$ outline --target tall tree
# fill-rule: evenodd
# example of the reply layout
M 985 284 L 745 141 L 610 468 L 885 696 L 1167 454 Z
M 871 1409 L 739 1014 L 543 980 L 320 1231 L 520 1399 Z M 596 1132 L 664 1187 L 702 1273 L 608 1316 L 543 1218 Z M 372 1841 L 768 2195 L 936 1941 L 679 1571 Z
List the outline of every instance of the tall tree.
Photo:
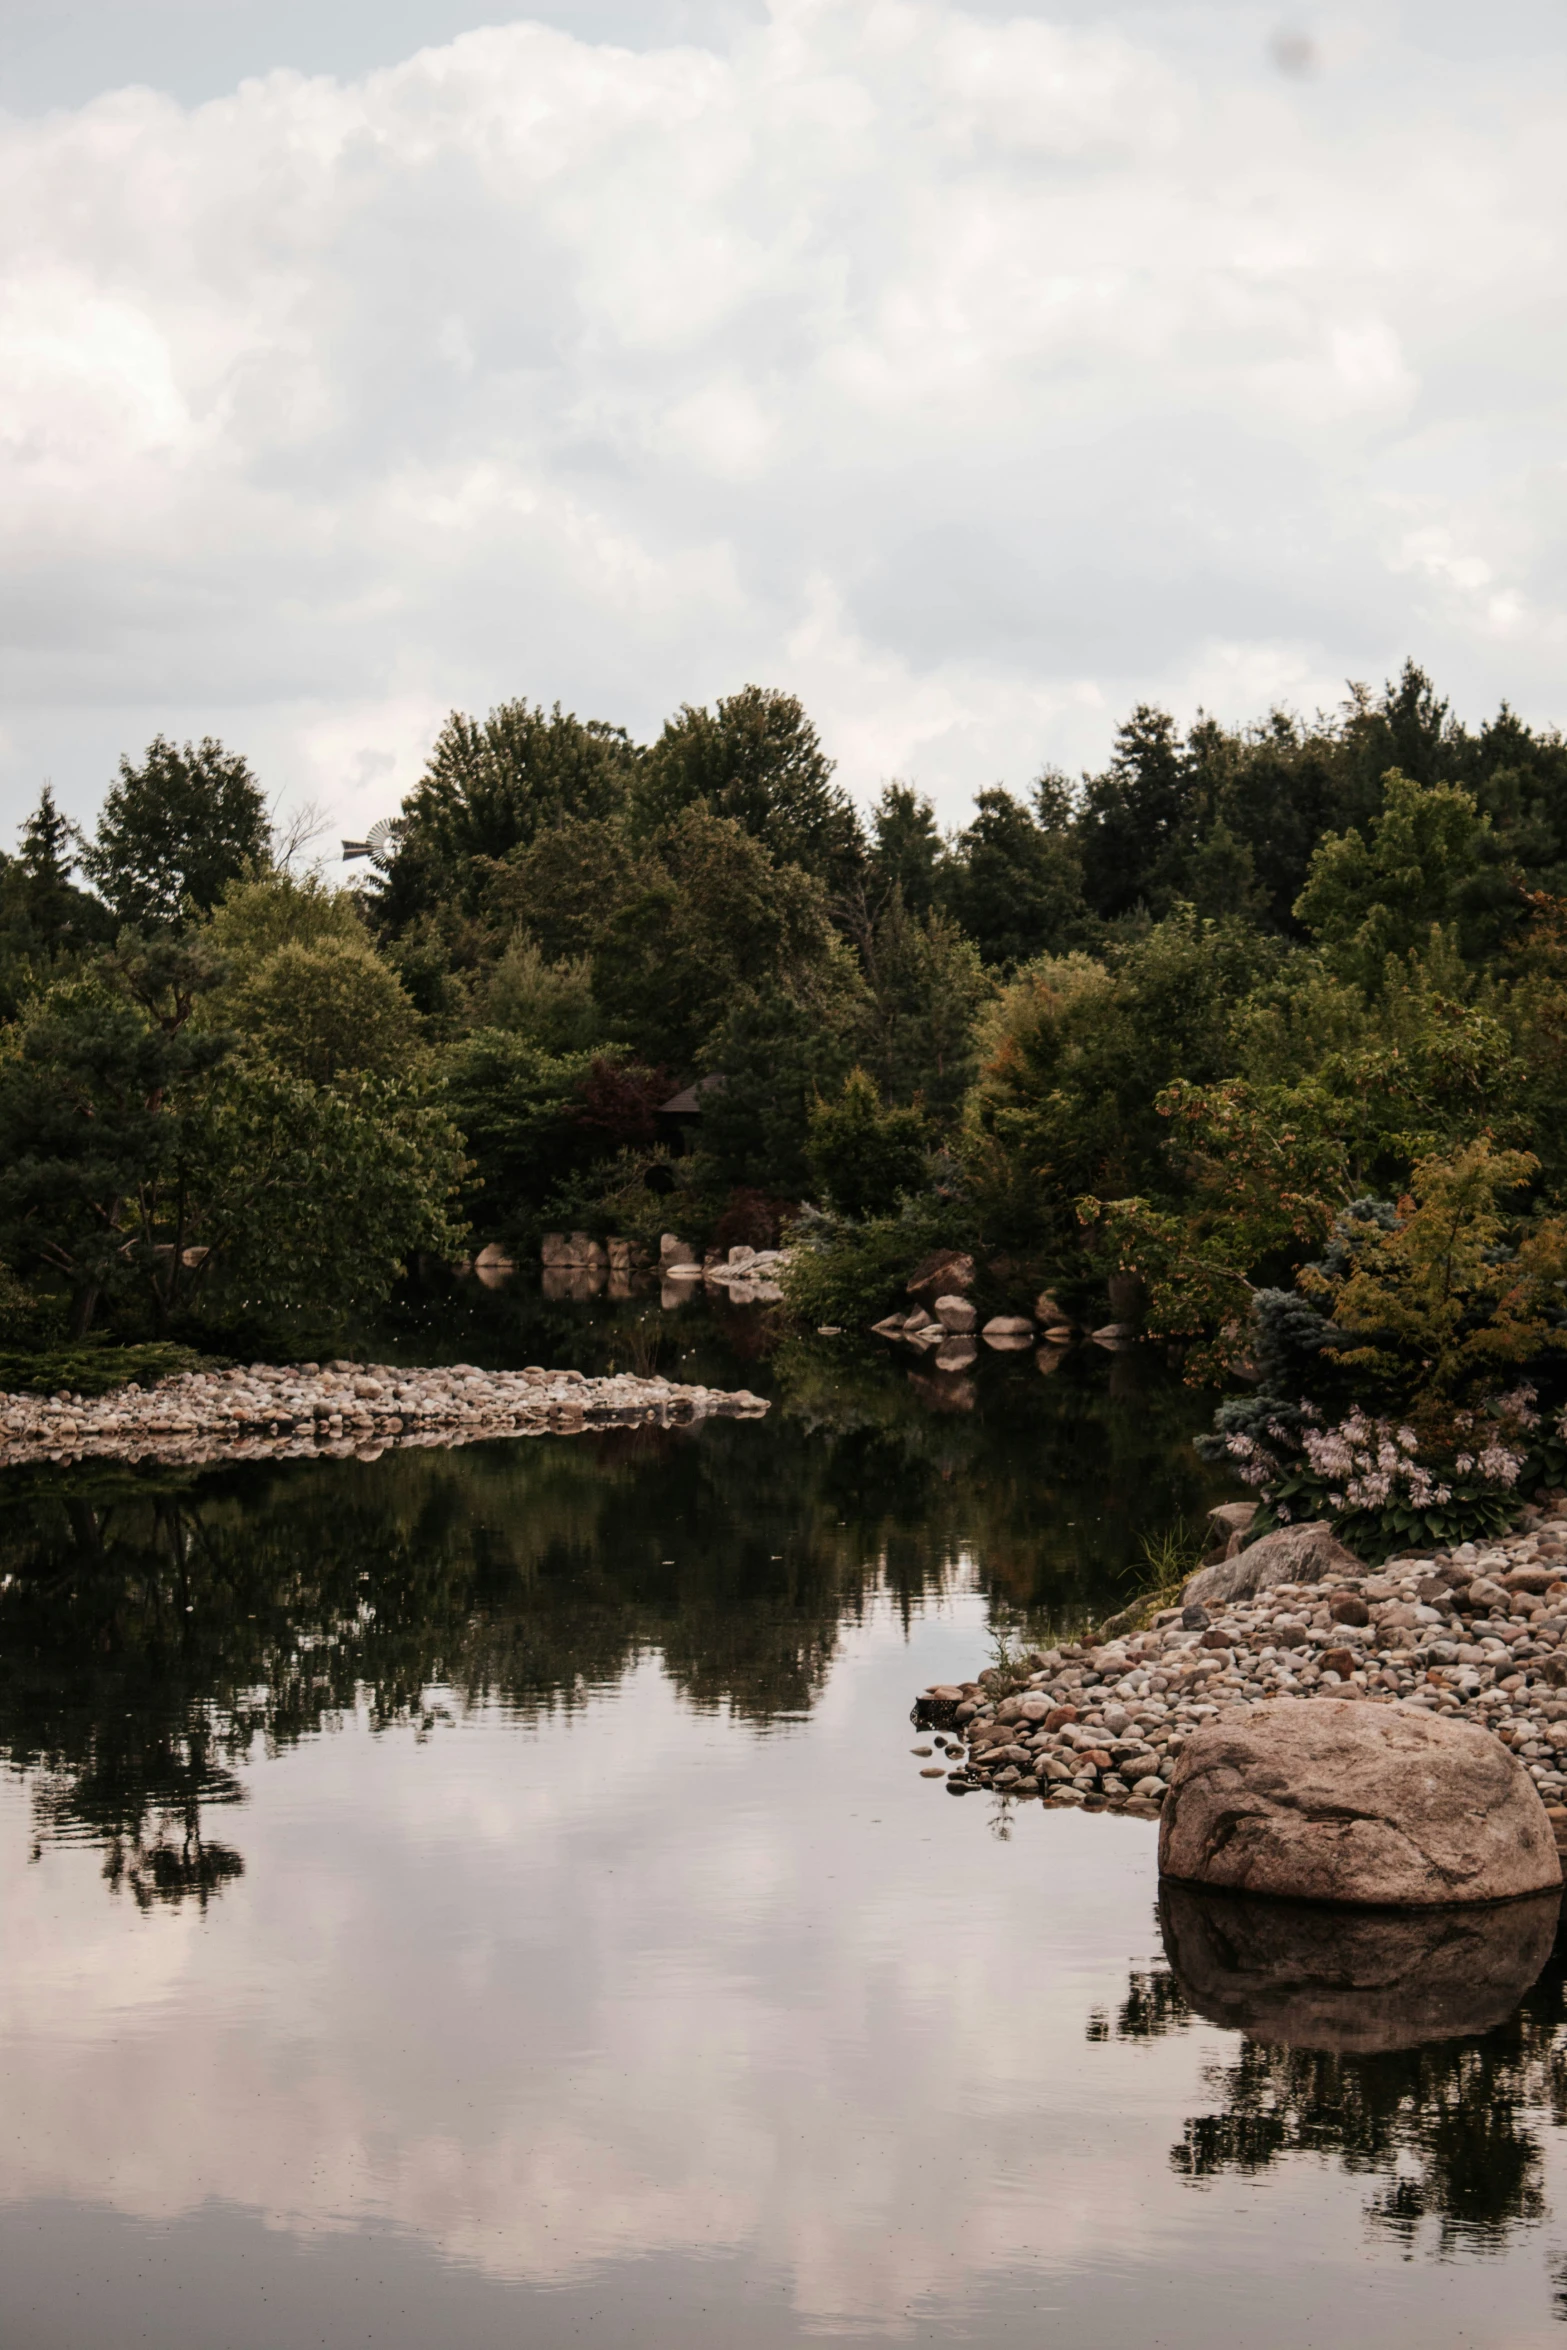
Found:
M 439 734 L 422 778 L 403 802 L 396 854 L 377 906 L 386 923 L 398 928 L 448 895 L 471 907 L 483 891 L 495 860 L 506 859 L 570 820 L 606 820 L 620 814 L 640 756 L 623 729 L 603 722 L 580 720 L 557 703 L 550 712 L 521 699 L 494 707 L 483 722 L 454 711 Z
M 945 848 L 930 801 L 902 782 L 894 781 L 885 786 L 871 814 L 872 840 L 869 856 L 868 888 L 873 898 L 886 898 L 895 889 L 908 913 L 917 917 L 927 912 L 936 901 Z
M 245 759 L 211 738 L 179 748 L 159 733 L 149 745 L 139 768 L 122 755 L 118 780 L 105 796 L 93 843 L 83 851 L 82 863 L 119 922 L 136 926 L 179 924 L 190 909 L 209 913 L 230 884 L 270 863 L 271 837 L 264 798 Z
M 1424 786 L 1395 769 L 1386 775 L 1382 808 L 1364 834 L 1358 828 L 1326 836 L 1316 850 L 1295 913 L 1321 945 L 1334 969 L 1371 991 L 1381 986 L 1388 958 L 1402 959 L 1429 946 L 1433 928 L 1462 917 L 1472 885 L 1482 876 L 1490 827 L 1468 794 L 1444 783 Z M 1482 943 L 1473 936 L 1463 942 L 1473 949 Z
M 113 926 L 102 903 L 71 880 L 77 854 L 73 828 L 56 806 L 51 786 L 44 784 L 36 811 L 23 824 L 21 849 L 14 858 L 0 858 L 0 1017 L 15 1017 L 28 993 L 91 947 L 105 941 Z
M 848 955 L 832 928 L 825 890 L 814 876 L 776 859 L 734 819 L 718 817 L 700 803 L 687 808 L 659 838 L 657 858 L 646 860 L 638 893 L 622 905 L 594 945 L 593 992 L 612 1032 L 649 1061 L 688 1075 L 698 1074 L 717 1029 L 744 991 L 776 987 L 804 1003 L 825 969 Z
M 853 802 L 832 780 L 833 766 L 799 700 L 781 691 L 749 685 L 711 710 L 686 705 L 669 721 L 650 752 L 637 791 L 643 829 L 661 830 L 683 809 L 701 804 L 718 816 L 734 820 L 783 864 L 797 864 L 836 892 L 850 885 L 863 866 L 864 843 Z
M 194 1033 L 189 1016 L 215 974 L 208 957 L 163 940 L 106 964 L 93 977 L 56 986 L 26 1016 L 13 1052 L 0 1063 L 0 1226 L 5 1232 L 5 1254 L 20 1270 L 42 1270 L 69 1289 L 71 1335 L 86 1335 L 102 1300 L 159 1280 L 151 1204 L 164 1193 L 178 1158 L 180 1123 L 177 1106 L 188 1083 L 211 1072 L 227 1054 L 228 1038 Z M 177 1213 L 165 1274 L 186 1242 Z
M 1084 923 L 1079 859 L 1071 835 L 1060 826 L 1054 795 L 1046 800 L 1043 819 L 998 786 L 978 793 L 974 820 L 957 838 L 942 877 L 942 890 L 950 910 L 990 966 L 1013 966 L 1043 953 L 1065 951 L 1081 940 Z
M 1184 867 L 1197 812 L 1194 769 L 1169 714 L 1143 703 L 1118 730 L 1109 769 L 1087 782 L 1079 831 L 1086 901 L 1098 915 L 1110 920 L 1142 906 L 1158 917 L 1183 893 Z

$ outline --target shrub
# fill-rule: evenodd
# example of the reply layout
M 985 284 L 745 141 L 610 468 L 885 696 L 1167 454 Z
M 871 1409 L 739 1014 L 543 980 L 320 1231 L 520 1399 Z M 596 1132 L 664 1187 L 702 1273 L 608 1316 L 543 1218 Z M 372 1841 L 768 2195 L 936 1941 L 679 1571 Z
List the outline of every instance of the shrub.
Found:
M 927 1163 L 925 1121 L 919 1109 L 884 1108 L 874 1080 L 858 1066 L 850 1072 L 838 1097 L 816 1099 L 809 1112 L 806 1154 L 811 1173 L 828 1205 L 843 1216 L 881 1216 L 895 1207 L 900 1194 L 916 1190 L 925 1180 Z

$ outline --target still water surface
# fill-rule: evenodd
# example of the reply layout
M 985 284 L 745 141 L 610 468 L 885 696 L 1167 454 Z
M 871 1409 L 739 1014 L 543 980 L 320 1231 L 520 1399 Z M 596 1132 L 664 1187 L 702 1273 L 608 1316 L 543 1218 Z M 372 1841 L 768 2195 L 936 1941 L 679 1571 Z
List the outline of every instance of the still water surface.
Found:
M 1136 1535 L 1206 1498 L 1184 1438 L 1202 1408 L 1138 1357 L 1081 1363 L 1042 1381 L 1029 1358 L 985 1365 L 968 1398 L 804 1349 L 742 1374 L 779 1397 L 769 1421 L 179 1476 L 55 1471 L 6 1486 L 0 1540 L 0 2338 L 9 2350 L 296 2350 L 336 2347 L 855 2343 L 1559 2345 L 1567 2300 L 1567 2034 L 1559 1958 L 1508 2022 L 1476 2037 L 1367 2057 L 1277 2047 L 1203 2020 L 1172 1975 L 1160 1940 L 1153 1824 L 950 1797 L 912 1755 L 911 1692 L 977 1667 L 995 1617 L 1063 1620 L 1106 1597 Z

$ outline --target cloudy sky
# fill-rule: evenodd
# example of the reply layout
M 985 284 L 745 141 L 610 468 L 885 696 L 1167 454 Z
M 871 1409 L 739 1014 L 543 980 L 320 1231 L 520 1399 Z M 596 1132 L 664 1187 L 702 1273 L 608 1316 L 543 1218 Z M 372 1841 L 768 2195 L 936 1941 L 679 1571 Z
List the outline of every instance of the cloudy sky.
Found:
M 911 776 L 955 822 L 980 785 L 1098 761 L 1134 698 L 1241 719 L 1279 699 L 1310 708 L 1416 654 L 1471 717 L 1505 697 L 1537 721 L 1564 720 L 1565 39 L 1547 0 L 1363 0 L 1343 11 L 1103 0 L 563 0 L 507 22 L 481 0 L 7 0 L 0 39 L 0 846 L 47 776 L 68 808 L 89 816 L 122 748 L 210 730 L 246 752 L 284 803 L 314 797 L 348 830 L 395 806 L 445 712 L 521 694 L 653 732 L 671 708 L 761 679 L 801 693 L 856 793 Z

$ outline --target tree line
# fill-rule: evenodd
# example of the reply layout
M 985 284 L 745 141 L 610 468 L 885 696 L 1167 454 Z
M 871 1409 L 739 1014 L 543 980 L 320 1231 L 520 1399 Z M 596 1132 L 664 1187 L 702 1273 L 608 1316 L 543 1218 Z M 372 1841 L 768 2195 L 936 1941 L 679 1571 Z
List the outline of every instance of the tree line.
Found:
M 180 1333 L 371 1310 L 415 1251 L 451 1256 L 469 1235 L 528 1244 L 555 1222 L 649 1238 L 670 1221 L 699 1238 L 802 1238 L 794 1301 L 804 1317 L 849 1321 L 886 1304 L 922 1241 L 971 1244 L 999 1288 L 1086 1283 L 1128 1266 L 1148 1281 L 1156 1320 L 1218 1371 L 1255 1356 L 1254 1299 L 1287 1294 L 1301 1346 L 1339 1310 L 1386 1318 L 1418 1281 L 1450 1319 L 1446 1402 L 1468 1409 L 1498 1351 L 1464 1347 L 1496 1318 L 1475 1268 L 1528 1239 L 1512 1362 L 1542 1359 L 1554 1343 L 1554 1221 L 1567 1177 L 1567 742 L 1503 709 L 1471 729 L 1416 666 L 1309 719 L 1280 709 L 1238 728 L 1136 707 L 1100 773 L 979 792 L 969 823 L 946 836 L 916 788 L 894 781 L 860 814 L 797 699 L 759 686 L 672 716 L 655 741 L 523 700 L 448 721 L 397 817 L 387 869 L 341 891 L 283 860 L 247 762 L 211 740 L 123 759 L 90 838 L 73 836 L 46 791 L 0 875 L 0 1332 Z M 1464 1299 L 1436 1302 L 1431 1267 L 1404 1262 L 1457 1183 L 1475 1250 Z M 1301 1277 L 1363 1199 L 1392 1203 L 1393 1227 L 1362 1215 L 1314 1299 Z M 694 1079 L 713 1077 L 695 1136 L 660 1125 L 659 1105 Z M 1427 1197 L 1426 1228 L 1396 1207 Z

